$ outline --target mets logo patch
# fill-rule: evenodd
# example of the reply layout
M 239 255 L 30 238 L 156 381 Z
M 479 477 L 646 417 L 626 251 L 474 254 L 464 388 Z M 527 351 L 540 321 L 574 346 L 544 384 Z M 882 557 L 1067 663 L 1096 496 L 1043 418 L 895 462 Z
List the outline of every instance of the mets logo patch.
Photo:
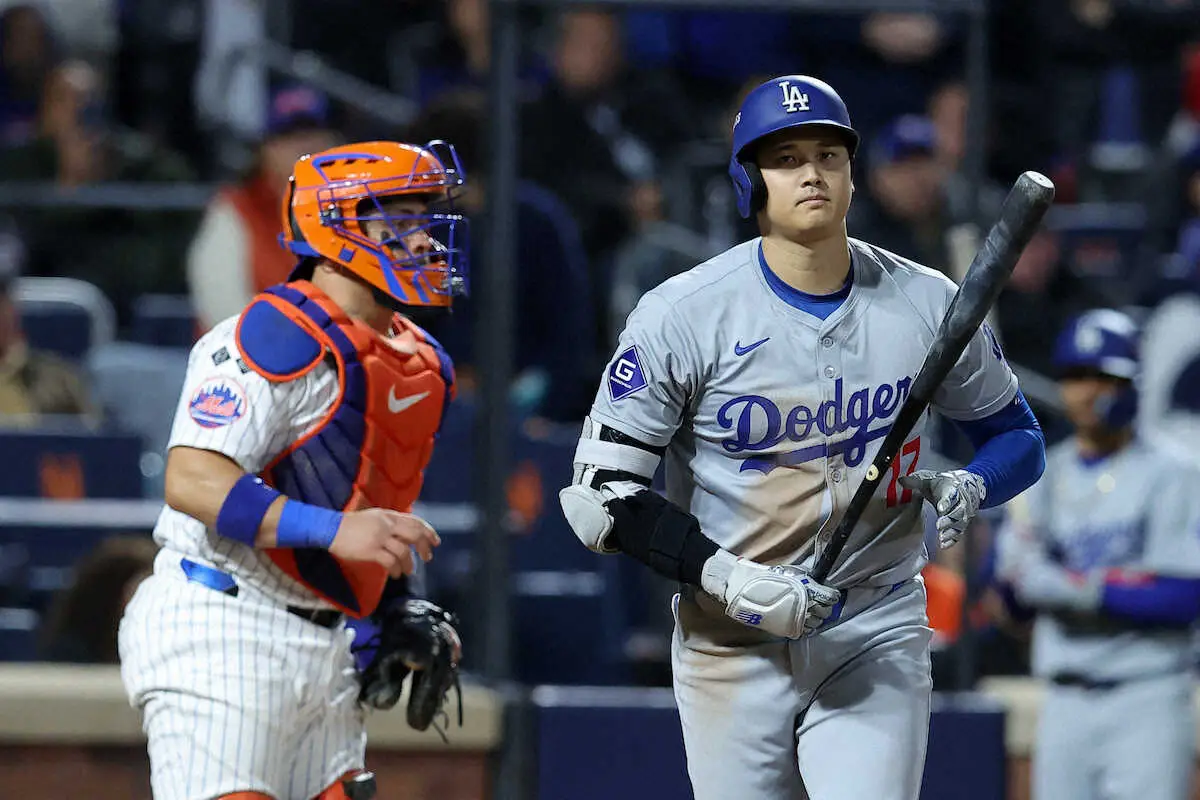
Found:
M 189 402 L 189 414 L 196 423 L 204 428 L 211 429 L 231 424 L 242 418 L 247 411 L 246 392 L 236 381 L 225 378 L 209 378 L 199 386 Z
M 639 358 L 636 346 L 630 346 L 615 359 L 610 367 L 608 374 L 608 384 L 612 400 L 616 401 L 646 387 L 647 383 Z

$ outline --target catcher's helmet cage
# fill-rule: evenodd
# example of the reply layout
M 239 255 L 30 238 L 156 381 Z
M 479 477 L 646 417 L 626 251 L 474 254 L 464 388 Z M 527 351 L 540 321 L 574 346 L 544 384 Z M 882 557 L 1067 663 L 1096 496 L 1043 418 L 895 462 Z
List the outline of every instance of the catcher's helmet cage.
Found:
M 336 263 L 399 303 L 408 306 L 450 307 L 454 296 L 467 294 L 466 219 L 455 209 L 456 194 L 465 183 L 465 175 L 452 145 L 436 140 L 423 146 L 383 141 L 338 146 L 297 160 L 283 207 L 283 232 L 279 237 L 281 245 L 301 258 L 301 265 L 320 258 Z M 395 196 L 416 196 L 430 203 L 425 214 L 397 214 L 386 211 L 383 201 Z M 391 231 L 386 241 L 378 242 L 367 236 L 362 223 L 369 220 L 383 221 Z M 405 240 L 417 232 L 425 232 L 433 244 L 433 253 L 414 253 Z

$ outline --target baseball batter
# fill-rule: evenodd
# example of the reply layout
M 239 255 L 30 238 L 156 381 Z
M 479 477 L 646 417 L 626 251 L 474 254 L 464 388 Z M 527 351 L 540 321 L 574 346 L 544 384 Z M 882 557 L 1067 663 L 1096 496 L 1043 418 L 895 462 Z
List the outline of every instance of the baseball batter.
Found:
M 564 513 L 580 540 L 597 552 L 624 552 L 683 585 L 674 607 L 673 674 L 692 784 L 696 800 L 916 800 L 921 783 L 931 699 L 929 640 L 920 570 L 925 562 L 920 507 L 922 495 L 936 503 L 941 546 L 953 545 L 980 508 L 1003 502 L 1036 481 L 1044 464 L 1043 438 L 993 337 L 979 331 L 935 399 L 938 410 L 960 423 L 978 448 L 966 469 L 937 473 L 920 469 L 925 420 L 913 431 L 886 486 L 873 500 L 824 586 L 807 578 L 808 568 L 840 517 L 895 417 L 957 287 L 942 275 L 847 235 L 845 218 L 852 194 L 851 163 L 859 142 L 843 102 L 828 84 L 795 74 L 770 80 L 749 93 L 735 121 L 730 169 L 743 216 L 755 215 L 762 235 L 650 290 L 630 316 L 578 443 L 573 484 L 559 492 Z M 646 488 L 665 455 L 666 499 Z
M 119 635 L 123 679 L 132 703 L 144 714 L 154 796 L 160 800 L 299 800 L 373 797 L 373 779 L 364 770 L 364 706 L 390 707 L 411 667 L 414 683 L 457 663 L 458 643 L 450 615 L 426 603 L 407 600 L 405 578 L 440 542 L 433 528 L 410 512 L 453 386 L 453 367 L 437 343 L 399 312 L 416 307 L 447 308 L 460 288 L 463 255 L 452 233 L 461 221 L 449 199 L 464 180 L 452 148 L 440 142 L 421 147 L 389 142 L 368 142 L 332 149 L 298 160 L 283 211 L 283 244 L 300 259 L 289 281 L 260 294 L 239 316 L 219 323 L 194 346 L 169 443 L 165 506 L 153 534 L 161 546 L 153 576 L 141 584 L 125 613 Z M 357 671 L 346 617 L 381 622 L 376 659 Z
M 1134 435 L 1138 363 L 1134 321 L 1113 310 L 1094 310 L 1073 319 L 1062 333 L 1055 350 L 1062 397 L 1075 435 L 1049 451 L 1045 479 L 1010 504 L 1010 519 L 1001 532 L 997 573 L 1016 602 L 1037 612 L 1032 646 L 1033 672 L 1047 682 L 1033 760 L 1034 800 L 1182 800 L 1189 799 L 1195 748 L 1189 630 L 1200 609 L 1200 471 L 1171 452 Z

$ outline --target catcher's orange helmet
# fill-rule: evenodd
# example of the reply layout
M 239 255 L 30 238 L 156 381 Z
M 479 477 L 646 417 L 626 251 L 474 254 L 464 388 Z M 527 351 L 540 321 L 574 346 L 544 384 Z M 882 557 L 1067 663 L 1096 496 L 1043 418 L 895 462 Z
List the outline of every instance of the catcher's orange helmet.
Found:
M 385 141 L 375 141 L 341 146 L 303 157 L 296 162 L 283 210 L 283 232 L 278 239 L 284 247 L 304 260 L 321 257 L 344 267 L 401 304 L 417 306 L 450 307 L 454 296 L 467 293 L 465 220 L 454 206 L 456 191 L 465 184 L 465 176 L 453 146 L 438 140 L 421 146 Z M 389 214 L 381 201 L 394 196 L 419 196 L 429 203 L 423 214 Z M 385 222 L 391 233 L 383 243 L 367 237 L 362 222 L 373 219 Z M 424 231 L 433 246 L 432 252 L 414 253 L 407 242 L 410 236 Z

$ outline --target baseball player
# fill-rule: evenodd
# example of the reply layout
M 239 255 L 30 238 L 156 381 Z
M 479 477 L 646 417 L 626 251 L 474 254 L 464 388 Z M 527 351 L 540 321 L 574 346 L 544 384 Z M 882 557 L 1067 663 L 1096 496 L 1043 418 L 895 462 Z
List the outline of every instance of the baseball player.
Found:
M 953 545 L 980 508 L 1005 501 L 1037 480 L 1044 464 L 1044 440 L 993 337 L 980 330 L 936 397 L 937 409 L 960 423 L 978 450 L 966 469 L 935 473 L 920 469 L 925 419 L 904 446 L 885 489 L 875 497 L 824 585 L 807 578 L 809 567 L 842 514 L 906 395 L 956 289 L 948 278 L 847 235 L 845 219 L 852 195 L 851 165 L 859 140 L 842 101 L 829 84 L 795 74 L 770 80 L 750 92 L 735 120 L 730 170 L 743 217 L 755 216 L 762 235 L 663 283 L 644 296 L 628 320 L 576 447 L 574 482 L 559 493 L 564 514 L 578 537 L 597 553 L 624 552 L 684 586 L 674 602 L 673 678 L 696 800 L 861 800 L 916 800 L 921 782 L 931 701 L 930 643 L 920 571 L 925 561 L 920 499 L 936 503 L 941 546 Z M 646 488 L 665 455 L 666 498 Z
M 1075 435 L 1050 450 L 1045 478 L 1009 505 L 1010 517 L 1000 533 L 997 572 L 1010 599 L 1036 613 L 1031 653 L 1033 673 L 1047 682 L 1033 760 L 1033 797 L 1038 800 L 1179 800 L 1189 799 L 1195 748 L 1189 629 L 1200 610 L 1200 471 L 1164 447 L 1135 436 L 1137 353 L 1134 321 L 1115 311 L 1105 309 L 1086 312 L 1067 323 L 1054 352 L 1062 398 Z
M 374 797 L 373 778 L 364 771 L 364 707 L 389 707 L 399 698 L 399 683 L 413 670 L 410 702 L 441 700 L 460 654 L 451 614 L 407 595 L 406 578 L 440 543 L 434 528 L 411 513 L 444 411 L 455 391 L 452 364 L 436 342 L 403 314 L 415 308 L 447 309 L 463 287 L 465 263 L 453 197 L 465 180 L 452 147 L 438 141 L 424 146 L 367 141 L 306 156 L 297 161 L 283 210 L 282 244 L 300 259 L 288 282 L 261 293 L 240 315 L 217 324 L 193 349 L 170 439 L 164 508 L 153 533 L 160 546 L 153 576 L 142 583 L 128 606 L 119 631 L 123 679 L 131 701 L 144 715 L 154 796 L 162 800 L 329 800 Z M 346 618 L 379 621 L 379 634 L 366 641 L 376 655 L 358 674 Z

